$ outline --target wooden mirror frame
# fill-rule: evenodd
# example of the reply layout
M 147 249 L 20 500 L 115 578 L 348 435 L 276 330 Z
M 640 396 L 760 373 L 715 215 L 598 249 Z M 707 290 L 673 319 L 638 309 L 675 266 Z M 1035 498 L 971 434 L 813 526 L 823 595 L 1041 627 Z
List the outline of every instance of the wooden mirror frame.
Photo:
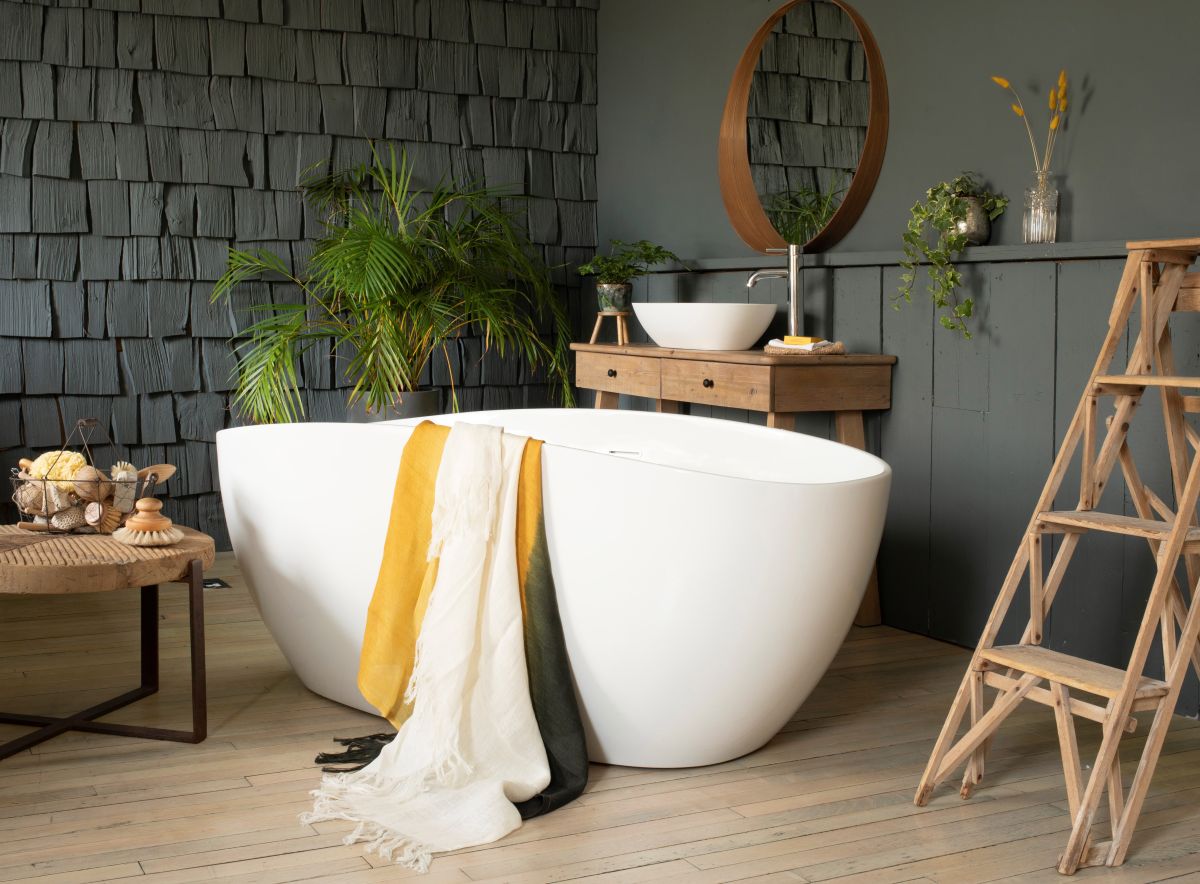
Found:
M 792 0 L 773 13 L 760 27 L 745 50 L 735 70 L 725 104 L 718 141 L 718 175 L 723 202 L 733 227 L 745 243 L 759 252 L 786 247 L 787 243 L 768 218 L 755 187 L 750 168 L 747 135 L 747 118 L 750 89 L 762 49 L 775 26 L 790 10 L 811 0 Z M 888 93 L 881 55 L 872 33 L 858 12 L 842 0 L 824 0 L 838 6 L 854 24 L 864 49 L 869 87 L 869 111 L 867 131 L 858 166 L 843 200 L 826 226 L 803 245 L 806 252 L 823 251 L 841 240 L 859 218 L 876 184 L 885 152 L 889 122 Z

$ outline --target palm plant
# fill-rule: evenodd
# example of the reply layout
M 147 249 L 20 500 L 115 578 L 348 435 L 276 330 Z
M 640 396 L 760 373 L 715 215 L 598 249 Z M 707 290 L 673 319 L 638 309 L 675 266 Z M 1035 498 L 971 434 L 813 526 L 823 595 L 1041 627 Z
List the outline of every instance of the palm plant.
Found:
M 304 351 L 330 339 L 354 382 L 349 402 L 363 400 L 370 411 L 382 410 L 416 388 L 421 372 L 439 352 L 449 361 L 447 347 L 456 335 L 470 328 L 481 328 L 485 348 L 517 352 L 532 366 L 545 365 L 565 404 L 573 403 L 568 375 L 569 327 L 563 304 L 555 293 L 545 264 L 537 257 L 514 211 L 515 200 L 503 193 L 480 186 L 457 187 L 442 181 L 428 191 L 414 186 L 411 164 L 389 146 L 385 157 L 373 147 L 371 163 L 309 179 L 303 185 L 305 199 L 327 219 L 325 233 L 317 240 L 305 271 L 294 273 L 283 259 L 268 250 L 230 250 L 227 269 L 214 286 L 213 298 L 228 297 L 239 283 L 267 274 L 293 282 L 303 293 L 302 303 L 263 304 L 251 308 L 258 317 L 237 345 L 239 362 L 234 404 L 255 422 L 295 421 L 304 414 L 296 363 Z M 548 320 L 550 342 L 540 331 Z

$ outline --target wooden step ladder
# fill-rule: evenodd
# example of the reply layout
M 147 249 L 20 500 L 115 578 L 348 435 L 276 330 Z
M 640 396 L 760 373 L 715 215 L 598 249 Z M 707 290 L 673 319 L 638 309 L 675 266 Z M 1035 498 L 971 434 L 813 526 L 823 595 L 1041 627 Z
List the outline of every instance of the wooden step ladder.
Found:
M 1200 603 L 1200 531 L 1196 511 L 1200 493 L 1200 436 L 1185 420 L 1185 414 L 1200 412 L 1200 378 L 1175 376 L 1169 320 L 1174 311 L 1200 311 L 1200 273 L 1187 271 L 1200 253 L 1200 238 L 1128 243 L 1129 253 L 1109 319 L 1106 337 L 1035 509 L 928 762 L 915 796 L 916 805 L 926 805 L 936 786 L 965 764 L 961 795 L 966 799 L 983 777 L 988 744 L 1000 725 L 1025 699 L 1054 708 L 1073 829 L 1057 870 L 1070 875 L 1082 866 L 1119 865 L 1124 861 L 1190 662 L 1200 674 Z M 1156 574 L 1126 669 L 1114 668 L 1042 647 L 1044 621 L 1082 537 L 1094 531 L 1144 538 L 1155 560 Z M 1155 389 L 1161 397 L 1175 511 L 1141 481 L 1127 442 L 1131 422 L 1144 393 Z M 1138 768 L 1126 792 L 1121 777 L 1119 748 L 1123 736 L 1138 727 L 1133 712 L 1154 711 Z M 1009 608 L 1024 584 L 1029 594 L 1030 616 L 1019 645 L 994 645 Z M 1138 516 L 1133 517 L 1096 511 L 1112 471 L 1119 465 Z M 1102 741 L 1090 775 L 1084 779 L 1076 741 L 1075 716 L 1102 724 Z M 1077 452 L 1080 466 L 1079 502 L 1074 510 L 1056 511 L 1052 507 Z M 1137 308 L 1140 327 L 1123 374 L 1110 374 L 1113 359 Z M 1092 830 L 1103 793 L 1107 792 L 1111 840 L 1092 844 Z M 1143 673 L 1157 638 L 1166 677 L 1150 678 Z M 1048 535 L 1061 536 L 1048 570 L 1044 561 Z M 1186 597 L 1175 576 L 1182 558 L 1190 590 Z M 989 707 L 985 701 L 985 688 L 998 690 Z M 1100 410 L 1111 411 L 1101 428 Z

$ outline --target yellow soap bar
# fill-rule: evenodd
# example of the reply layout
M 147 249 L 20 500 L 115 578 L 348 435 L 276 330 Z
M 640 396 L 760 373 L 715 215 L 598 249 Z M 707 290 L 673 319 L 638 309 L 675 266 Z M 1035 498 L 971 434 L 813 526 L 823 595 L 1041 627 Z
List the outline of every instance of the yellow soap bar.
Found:
M 783 339 L 784 343 L 788 345 L 805 345 L 819 343 L 825 339 L 818 337 L 794 336 L 787 335 Z

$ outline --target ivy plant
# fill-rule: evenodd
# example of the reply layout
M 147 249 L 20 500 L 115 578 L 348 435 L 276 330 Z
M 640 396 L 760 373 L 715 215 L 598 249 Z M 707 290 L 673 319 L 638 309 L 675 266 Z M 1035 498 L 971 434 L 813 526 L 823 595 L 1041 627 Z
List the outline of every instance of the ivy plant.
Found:
M 948 182 L 939 182 L 928 190 L 924 199 L 914 204 L 903 237 L 904 258 L 899 262 L 903 270 L 900 288 L 893 298 L 893 306 L 898 310 L 903 303 L 910 302 L 918 264 L 927 264 L 929 280 L 928 291 L 937 310 L 943 311 L 938 319 L 944 328 L 961 333 L 967 339 L 973 337 L 965 322 L 974 314 L 974 303 L 971 297 L 959 297 L 957 290 L 963 278 L 953 262 L 968 244 L 967 236 L 959 230 L 959 224 L 966 219 L 969 207 L 966 197 L 977 197 L 990 220 L 994 220 L 1003 213 L 1009 202 L 1005 196 L 994 193 L 984 187 L 975 173 L 965 172 Z

